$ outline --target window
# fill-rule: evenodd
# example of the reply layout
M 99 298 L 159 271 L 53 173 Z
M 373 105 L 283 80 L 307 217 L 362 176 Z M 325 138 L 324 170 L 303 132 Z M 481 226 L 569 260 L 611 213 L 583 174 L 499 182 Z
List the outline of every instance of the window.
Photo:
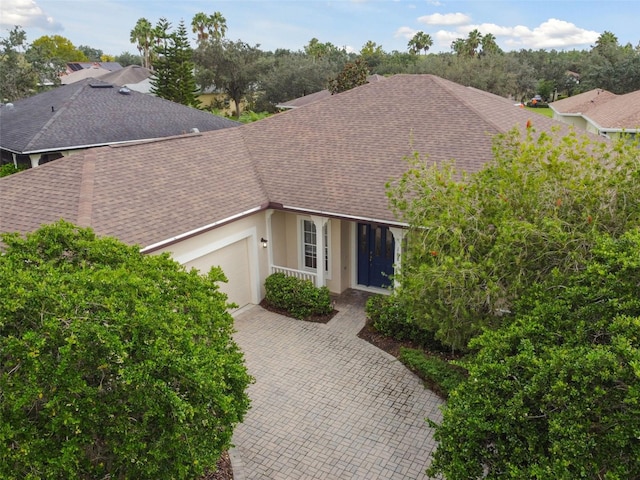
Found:
M 301 249 L 301 260 L 302 268 L 306 270 L 317 270 L 317 239 L 316 228 L 314 222 L 310 220 L 303 219 L 301 222 Z M 325 272 L 329 272 L 329 223 L 325 224 L 323 229 L 324 239 L 324 266 Z

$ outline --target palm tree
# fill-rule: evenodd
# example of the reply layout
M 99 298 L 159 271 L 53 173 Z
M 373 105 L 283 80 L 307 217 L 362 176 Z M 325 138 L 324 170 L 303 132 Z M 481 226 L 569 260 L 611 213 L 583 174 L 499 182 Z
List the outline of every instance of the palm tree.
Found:
M 135 44 L 141 56 L 141 63 L 143 67 L 151 69 L 151 52 L 154 40 L 154 30 L 150 22 L 145 18 L 140 18 L 137 22 L 134 28 L 130 33 L 130 39 L 131 43 Z
M 482 55 L 501 53 L 502 51 L 498 45 L 497 46 L 496 38 L 493 34 L 489 33 L 482 37 L 481 41 L 482 49 Z
M 191 24 L 193 33 L 197 33 L 197 42 L 199 46 L 204 44 L 209 36 L 208 30 L 211 28 L 210 20 L 210 16 L 207 15 L 201 12 L 195 14 L 192 20 Z
M 482 38 L 482 34 L 476 28 L 470 32 L 466 41 L 467 53 L 471 56 L 476 56 L 478 47 L 481 45 Z
M 455 40 L 451 43 L 451 48 L 455 54 L 462 56 L 466 53 L 467 46 L 467 42 L 463 38 L 459 38 Z
M 414 54 L 419 53 L 422 49 L 426 55 L 429 48 L 433 45 L 433 41 L 430 35 L 423 32 L 419 30 L 408 43 L 409 51 Z
M 218 41 L 222 39 L 225 35 L 227 28 L 226 20 L 224 16 L 219 12 L 214 12 L 214 14 L 209 17 L 211 25 L 213 29 L 211 35 Z

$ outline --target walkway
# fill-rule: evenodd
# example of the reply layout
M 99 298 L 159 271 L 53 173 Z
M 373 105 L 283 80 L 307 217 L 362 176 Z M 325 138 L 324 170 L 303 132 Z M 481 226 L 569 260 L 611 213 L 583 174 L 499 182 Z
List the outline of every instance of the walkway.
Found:
M 432 431 L 424 420 L 427 416 L 439 422 L 441 399 L 422 386 L 421 381 L 392 356 L 355 336 L 365 323 L 362 295 L 350 290 L 347 294 L 339 297 L 335 307 L 340 312 L 326 325 L 295 320 L 266 311 L 256 305 L 236 315 L 235 339 L 244 352 L 249 371 L 257 381 L 248 388 L 252 406 L 243 423 L 237 426 L 233 438 L 234 448 L 231 452 L 235 480 L 392 479 L 426 479 L 424 472 L 435 444 Z

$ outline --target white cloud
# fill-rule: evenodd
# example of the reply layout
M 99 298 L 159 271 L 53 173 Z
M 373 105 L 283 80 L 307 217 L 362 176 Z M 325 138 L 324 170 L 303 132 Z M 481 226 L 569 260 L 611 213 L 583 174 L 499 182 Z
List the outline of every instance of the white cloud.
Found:
M 409 39 L 413 38 L 413 36 L 419 31 L 408 27 L 404 26 L 397 29 L 394 35 L 395 38 L 402 37 Z
M 438 7 L 443 5 L 442 3 L 436 0 L 427 0 L 427 4 Z
M 445 25 L 449 26 L 460 25 L 466 25 L 470 23 L 471 19 L 468 15 L 461 13 L 455 13 L 441 14 L 437 13 L 434 14 L 422 16 L 418 18 L 418 22 L 428 25 Z
M 2 14 L 0 17 L 0 25 L 6 28 L 12 28 L 17 25 L 24 28 L 31 27 L 35 27 L 54 32 L 63 30 L 62 24 L 46 14 L 33 0 L 2 0 Z

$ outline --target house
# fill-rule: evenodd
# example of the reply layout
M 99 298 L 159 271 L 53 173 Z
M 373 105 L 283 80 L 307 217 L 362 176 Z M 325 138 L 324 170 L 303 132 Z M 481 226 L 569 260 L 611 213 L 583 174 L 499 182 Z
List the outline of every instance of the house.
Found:
M 258 303 L 264 297 L 264 278 L 276 271 L 308 279 L 337 293 L 351 287 L 378 292 L 388 291 L 390 276 L 400 265 L 405 226 L 389 209 L 384 183 L 399 177 L 408 167 L 406 157 L 418 151 L 431 163 L 455 159 L 458 168 L 474 173 L 492 158 L 492 136 L 533 122 L 535 129 L 548 130 L 559 122 L 513 107 L 510 100 L 429 75 L 395 75 L 253 123 L 231 128 L 182 135 L 151 141 L 110 145 L 84 150 L 71 157 L 1 178 L 0 231 L 29 232 L 61 218 L 137 246 L 148 255 L 167 251 L 180 263 L 206 272 L 211 266 L 221 266 L 229 281 L 220 288 L 239 306 Z
M 113 84 L 121 87 L 124 86 L 132 90 L 143 93 L 150 93 L 150 84 L 149 80 L 152 75 L 152 71 L 151 70 L 138 65 L 130 65 L 121 69 L 106 73 L 96 78 L 104 82 Z
M 110 73 L 110 71 L 101 67 L 96 65 L 76 71 L 61 77 L 61 85 L 67 85 L 89 78 L 95 78 Z
M 550 104 L 553 114 L 553 118 L 568 124 L 576 126 L 589 132 L 608 137 L 614 137 L 622 133 L 634 136 L 640 132 L 640 90 L 622 95 L 617 95 L 602 89 L 595 89 L 590 91 L 560 100 Z
M 87 148 L 174 136 L 196 130 L 202 132 L 239 126 L 239 123 L 193 108 L 98 80 L 89 78 L 78 82 L 56 88 L 0 107 L 0 164 L 13 163 L 17 166 L 37 166 Z
M 94 67 L 98 67 L 106 69 L 108 71 L 115 71 L 123 68 L 121 64 L 117 62 L 67 62 L 66 67 L 66 73 L 69 74 L 80 70 L 89 68 Z

